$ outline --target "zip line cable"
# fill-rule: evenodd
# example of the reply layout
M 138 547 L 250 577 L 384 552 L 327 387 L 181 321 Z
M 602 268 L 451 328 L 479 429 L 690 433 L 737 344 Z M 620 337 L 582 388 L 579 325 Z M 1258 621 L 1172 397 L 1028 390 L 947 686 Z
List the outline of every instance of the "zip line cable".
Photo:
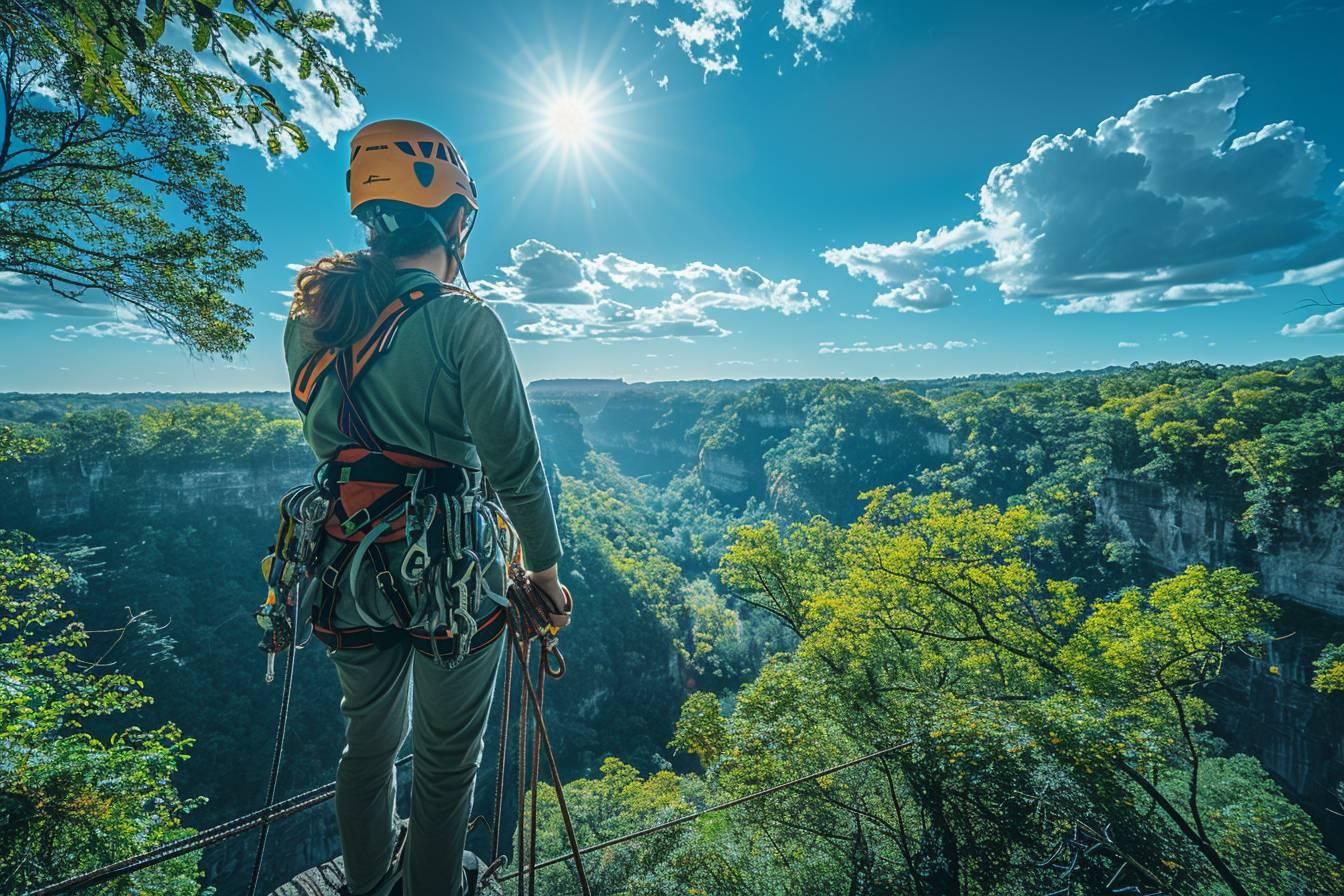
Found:
M 25 896 L 54 896 L 147 868 L 200 849 L 220 843 L 259 827 L 312 808 L 330 799 L 335 793 L 335 783 L 331 782 L 180 840 L 174 841 L 143 853 L 28 892 Z M 610 848 L 693 820 L 701 816 L 728 809 L 828 775 L 833 774 L 911 746 L 914 740 L 907 740 L 837 765 L 783 782 L 710 807 L 580 849 L 582 855 Z M 525 870 L 530 872 L 572 860 L 572 853 L 567 853 L 544 860 Z M 497 878 L 502 883 L 513 879 L 522 873 L 522 869 Z M 409 753 L 396 761 L 398 768 L 411 760 Z
M 54 896 L 147 868 L 200 849 L 226 841 L 256 828 L 299 813 L 331 799 L 335 792 L 335 782 L 330 782 L 182 839 L 176 840 L 139 854 L 28 892 L 25 896 Z M 396 761 L 395 768 L 411 762 L 411 755 L 407 754 Z
M 875 751 L 832 767 L 815 772 L 760 790 L 642 829 L 577 850 L 580 855 L 596 852 L 692 821 L 704 815 L 732 808 L 815 779 L 833 774 L 911 746 L 915 741 L 907 740 L 895 745 Z M 501 883 L 514 879 L 525 872 L 530 873 L 557 864 L 572 860 L 572 855 L 568 853 L 547 859 L 528 868 L 518 870 L 497 878 Z

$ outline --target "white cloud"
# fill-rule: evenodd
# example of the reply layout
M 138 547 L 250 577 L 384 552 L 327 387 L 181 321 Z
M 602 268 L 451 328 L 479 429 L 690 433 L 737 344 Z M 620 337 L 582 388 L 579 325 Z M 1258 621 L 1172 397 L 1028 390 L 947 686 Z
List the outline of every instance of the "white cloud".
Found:
M 1136 342 L 1126 341 L 1117 342 L 1117 347 L 1121 349 L 1135 349 L 1140 347 L 1140 344 Z
M 280 59 L 281 65 L 275 70 L 272 90 L 286 99 L 290 119 L 310 132 L 329 148 L 334 148 L 341 134 L 357 127 L 365 119 L 365 108 L 357 96 L 345 95 L 338 107 L 322 89 L 315 74 L 305 80 L 298 77 L 299 57 L 294 48 L 274 35 L 262 32 L 243 42 L 227 32 L 223 39 L 234 65 L 241 70 L 256 71 L 247 62 L 259 49 L 268 48 Z M 324 41 L 331 50 L 386 52 L 398 45 L 398 38 L 380 32 L 381 9 L 378 0 L 309 0 L 312 10 L 329 13 L 335 20 L 335 27 L 324 35 Z M 227 136 L 236 145 L 256 147 L 257 142 L 250 129 L 240 126 Z M 214 73 L 235 77 L 211 61 L 202 61 L 202 65 Z M 288 140 L 282 140 L 283 154 L 287 157 L 297 157 L 297 151 Z M 266 154 L 268 165 L 273 160 Z
M 72 342 L 83 336 L 94 338 L 120 338 L 132 341 L 156 345 L 171 345 L 172 343 L 161 330 L 145 325 L 129 311 L 119 310 L 115 319 L 100 321 L 83 326 L 65 325 L 49 335 L 51 339 L 61 342 Z
M 712 75 L 741 70 L 738 55 L 742 23 L 750 8 L 748 0 L 678 0 L 683 5 L 690 6 L 695 15 L 689 22 L 675 15 L 665 27 L 654 29 L 660 37 L 673 37 L 691 62 L 703 69 L 705 81 Z
M 913 280 L 929 270 L 931 259 L 945 253 L 952 253 L 972 246 L 986 239 L 987 231 L 983 223 L 973 219 L 964 221 L 952 228 L 942 227 L 937 231 L 925 230 L 919 232 L 914 240 L 889 244 L 868 243 L 843 249 L 829 249 L 822 253 L 823 259 L 834 266 L 844 267 L 852 277 L 867 276 L 882 285 Z
M 1280 335 L 1289 336 L 1303 336 L 1333 333 L 1344 333 L 1344 306 L 1328 312 L 1312 315 L 1300 323 L 1283 326 L 1280 331 Z
M 40 316 L 54 318 L 64 317 L 75 318 L 109 319 L 115 315 L 116 309 L 107 301 L 74 301 L 57 295 L 44 285 L 12 272 L 0 272 L 0 320 L 27 320 Z
M 847 25 L 855 18 L 855 0 L 784 0 L 782 14 L 786 28 L 798 32 L 799 43 L 794 55 L 795 66 L 803 64 L 810 60 L 821 61 L 823 57 L 820 45 L 838 39 Z M 778 37 L 778 29 L 772 29 L 772 36 Z
M 939 346 L 935 343 L 929 342 L 911 344 L 899 343 L 873 345 L 865 341 L 860 341 L 846 346 L 839 346 L 830 342 L 819 343 L 818 354 L 884 353 L 901 353 L 919 351 L 929 351 L 938 350 Z
M 754 12 L 750 0 L 676 0 L 672 9 L 687 8 L 684 15 L 669 14 L 663 25 L 653 28 L 658 37 L 672 40 L 685 56 L 701 70 L 705 81 L 712 75 L 742 71 L 741 46 L 745 27 Z M 787 39 L 793 44 L 794 66 L 823 59 L 822 45 L 838 40 L 855 17 L 855 0 L 783 0 L 782 4 L 772 6 L 778 10 L 778 22 L 768 29 L 769 36 L 780 41 Z M 644 5 L 640 0 L 612 0 L 618 7 Z M 656 82 L 661 87 L 666 88 L 666 76 Z M 656 2 L 648 0 L 647 5 L 657 6 Z
M 500 268 L 498 278 L 477 283 L 479 295 L 493 302 L 515 339 L 564 341 L 588 338 L 603 340 L 659 338 L 690 340 L 705 336 L 722 336 L 731 332 L 709 315 L 712 308 L 736 312 L 768 310 L 788 315 L 816 308 L 825 297 L 804 292 L 798 280 L 772 280 L 749 267 L 729 267 L 697 261 L 676 269 L 611 253 L 587 257 L 533 238 L 511 249 L 512 264 Z
M 874 301 L 875 306 L 896 308 L 903 312 L 927 313 L 950 306 L 954 301 L 955 297 L 951 288 L 945 283 L 933 277 L 921 277 L 880 295 Z
M 1344 276 L 1344 257 L 1341 257 L 1304 268 L 1284 271 L 1279 280 L 1272 285 L 1276 286 L 1287 285 L 1324 285 Z
M 1234 134 L 1237 107 L 1247 88 L 1241 74 L 1206 77 L 1182 91 L 1144 98 L 1122 116 L 1105 119 L 1094 129 L 1035 139 L 1022 160 L 996 166 L 978 192 L 979 216 L 936 231 L 921 231 L 914 240 L 885 244 L 870 243 L 822 253 L 826 261 L 882 283 L 911 281 L 947 272 L 936 263 L 956 253 L 975 249 L 992 256 L 962 271 L 995 283 L 1006 301 L 1041 299 L 1057 303 L 1058 313 L 1144 311 L 1254 299 L 1265 286 L 1324 282 L 1344 275 L 1340 209 L 1325 198 L 1326 153 L 1289 120 Z
M 1108 295 L 1094 296 L 1067 300 L 1056 306 L 1055 314 L 1070 314 L 1087 312 L 1110 313 L 1124 313 L 1138 311 L 1164 311 L 1190 305 L 1217 305 L 1257 297 L 1261 294 L 1245 282 L 1223 283 L 1185 284 L 1158 290 L 1141 288 L 1116 292 Z

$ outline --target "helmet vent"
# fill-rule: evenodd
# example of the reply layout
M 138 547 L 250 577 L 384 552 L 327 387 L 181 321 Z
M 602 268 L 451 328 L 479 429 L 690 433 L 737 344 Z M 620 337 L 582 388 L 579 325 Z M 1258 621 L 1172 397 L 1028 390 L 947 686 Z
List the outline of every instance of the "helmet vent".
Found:
M 435 173 L 434 167 L 431 163 L 425 162 L 416 162 L 413 166 L 415 174 L 422 187 L 429 187 L 434 179 Z
M 405 141 L 396 141 L 395 146 L 402 152 L 407 155 L 415 155 L 414 150 L 409 142 Z
M 425 158 L 431 158 L 434 148 L 434 143 L 431 141 L 419 141 L 418 146 L 420 151 L 420 155 Z
M 438 142 L 435 156 L 438 160 L 447 162 L 449 161 L 444 144 Z

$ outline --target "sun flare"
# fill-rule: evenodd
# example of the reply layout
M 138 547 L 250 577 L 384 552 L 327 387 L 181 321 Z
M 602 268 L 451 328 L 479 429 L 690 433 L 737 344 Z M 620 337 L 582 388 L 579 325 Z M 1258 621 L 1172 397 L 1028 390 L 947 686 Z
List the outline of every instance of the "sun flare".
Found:
M 637 117 L 662 100 L 661 93 L 632 99 L 636 89 L 626 71 L 647 69 L 649 61 L 615 64 L 623 49 L 619 30 L 595 56 L 585 52 L 586 38 L 563 51 L 553 43 L 538 54 L 531 45 L 522 42 L 511 60 L 496 60 L 503 90 L 480 93 L 482 97 L 508 111 L 509 122 L 484 137 L 504 144 L 490 173 L 495 179 L 517 167 L 526 171 L 515 191 L 521 203 L 541 184 L 549 185 L 553 204 L 576 193 L 586 209 L 595 209 L 594 192 L 599 191 L 625 206 L 623 178 L 633 177 L 652 190 L 661 190 L 660 182 L 640 166 L 637 147 L 654 142 L 645 129 L 633 126 Z
M 558 143 L 573 146 L 587 143 L 593 138 L 598 117 L 595 113 L 594 105 L 590 97 L 574 94 L 561 94 L 551 99 L 546 109 L 545 124 L 550 136 Z

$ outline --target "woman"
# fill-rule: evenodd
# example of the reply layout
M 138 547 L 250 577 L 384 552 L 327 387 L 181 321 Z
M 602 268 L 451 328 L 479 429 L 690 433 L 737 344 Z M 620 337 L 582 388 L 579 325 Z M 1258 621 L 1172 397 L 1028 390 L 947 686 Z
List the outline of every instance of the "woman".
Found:
M 503 652 L 504 567 L 512 547 L 502 521 L 511 519 L 531 581 L 559 606 L 570 608 L 555 565 L 562 553 L 530 409 L 504 328 L 494 311 L 472 293 L 446 286 L 458 277 L 477 210 L 476 187 L 452 144 L 439 131 L 414 121 L 390 120 L 368 124 L 353 137 L 347 181 L 352 213 L 367 227 L 367 251 L 326 257 L 301 270 L 285 335 L 286 357 L 306 439 L 321 462 L 316 478 L 331 502 L 313 596 L 313 621 L 338 672 L 348 739 L 336 775 L 336 809 L 350 894 L 456 895 L 475 886 L 463 867 L 464 843 L 498 662 Z M 413 736 L 413 777 L 409 825 L 396 822 L 394 759 L 408 732 Z M 552 615 L 552 625 L 564 627 L 570 615 Z

